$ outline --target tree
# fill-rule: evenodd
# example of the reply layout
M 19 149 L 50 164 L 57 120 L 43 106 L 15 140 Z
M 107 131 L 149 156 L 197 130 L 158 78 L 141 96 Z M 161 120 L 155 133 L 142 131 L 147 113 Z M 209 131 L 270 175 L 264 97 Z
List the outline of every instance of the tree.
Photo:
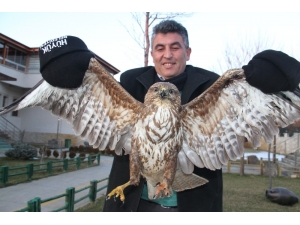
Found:
M 236 68 L 240 68 L 244 65 L 248 64 L 248 63 L 253 57 L 253 56 L 262 51 L 268 49 L 274 49 L 274 42 L 264 35 L 258 30 L 257 33 L 253 32 L 249 32 L 244 34 L 238 34 L 237 38 L 232 38 L 230 43 L 228 40 L 222 53 L 222 59 L 219 59 L 217 65 L 214 69 L 217 73 L 222 74 L 229 69 Z
M 181 17 L 185 16 L 186 17 L 192 15 L 191 13 L 183 13 L 179 12 L 175 13 L 161 13 L 155 12 L 151 13 L 149 12 L 145 12 L 143 13 L 131 13 L 134 23 L 135 21 L 135 26 L 132 26 L 132 30 L 131 31 L 127 29 L 127 27 L 123 25 L 129 34 L 134 40 L 143 50 L 144 54 L 143 56 L 144 62 L 144 66 L 148 66 L 148 62 L 150 46 L 150 42 L 149 31 L 150 27 L 154 25 L 154 23 L 160 20 L 172 19 L 176 17 Z M 138 29 L 135 28 L 137 27 Z

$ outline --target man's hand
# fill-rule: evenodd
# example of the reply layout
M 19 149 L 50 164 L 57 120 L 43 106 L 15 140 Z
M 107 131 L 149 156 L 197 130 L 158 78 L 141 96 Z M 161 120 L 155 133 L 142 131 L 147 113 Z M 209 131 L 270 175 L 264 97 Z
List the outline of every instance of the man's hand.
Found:
M 284 53 L 280 51 L 270 50 L 266 50 L 261 52 L 254 56 L 252 60 L 249 61 L 248 65 L 243 66 L 246 77 L 247 82 L 251 85 L 259 89 L 265 93 L 274 93 L 282 91 L 294 91 L 298 85 L 300 81 L 300 62 Z

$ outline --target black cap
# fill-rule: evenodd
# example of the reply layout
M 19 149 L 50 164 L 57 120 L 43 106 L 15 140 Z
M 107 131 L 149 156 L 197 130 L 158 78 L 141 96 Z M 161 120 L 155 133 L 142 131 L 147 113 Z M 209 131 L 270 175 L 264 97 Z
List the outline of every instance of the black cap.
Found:
M 62 37 L 50 40 L 45 43 L 39 48 L 40 66 L 40 71 L 43 77 L 50 85 L 61 88 L 78 88 L 82 83 L 83 78 L 88 67 L 90 60 L 94 55 L 87 47 L 85 43 L 80 39 L 76 37 L 72 36 L 62 36 Z

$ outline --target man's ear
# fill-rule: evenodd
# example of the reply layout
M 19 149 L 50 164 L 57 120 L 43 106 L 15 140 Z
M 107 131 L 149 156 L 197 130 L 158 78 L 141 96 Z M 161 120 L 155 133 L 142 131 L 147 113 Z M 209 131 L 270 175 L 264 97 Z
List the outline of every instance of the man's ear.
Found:
M 187 61 L 189 61 L 191 52 L 192 52 L 192 49 L 190 48 L 189 47 L 186 51 L 187 57 Z

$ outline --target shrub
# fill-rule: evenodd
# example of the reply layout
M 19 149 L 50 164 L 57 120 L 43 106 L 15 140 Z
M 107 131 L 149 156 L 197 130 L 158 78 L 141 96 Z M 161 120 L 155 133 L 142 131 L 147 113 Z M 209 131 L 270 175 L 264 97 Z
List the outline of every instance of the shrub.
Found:
M 70 151 L 69 153 L 69 157 L 72 158 L 73 158 L 77 155 L 76 154 L 74 151 Z
M 53 155 L 56 159 L 59 155 L 59 154 L 57 150 L 55 150 L 53 151 Z
M 84 152 L 85 150 L 85 146 L 81 145 L 79 147 L 79 152 Z
M 73 146 L 74 152 L 78 152 L 79 150 L 78 146 L 74 146 L 74 148 Z
M 86 147 L 86 151 L 90 154 L 94 153 L 93 152 L 93 148 L 91 146 L 87 146 L 89 147 Z
M 86 154 L 82 152 L 81 152 L 79 156 L 80 157 L 85 157 Z
M 37 156 L 37 152 L 35 148 L 32 146 L 31 145 L 17 142 L 12 144 L 13 149 L 6 151 L 5 154 L 8 157 L 18 159 L 22 159 L 26 160 L 31 159 Z
M 93 152 L 94 154 L 98 154 L 100 152 L 99 149 L 95 148 L 93 148 Z
M 46 152 L 47 157 L 50 157 L 52 152 L 50 149 L 47 149 Z

